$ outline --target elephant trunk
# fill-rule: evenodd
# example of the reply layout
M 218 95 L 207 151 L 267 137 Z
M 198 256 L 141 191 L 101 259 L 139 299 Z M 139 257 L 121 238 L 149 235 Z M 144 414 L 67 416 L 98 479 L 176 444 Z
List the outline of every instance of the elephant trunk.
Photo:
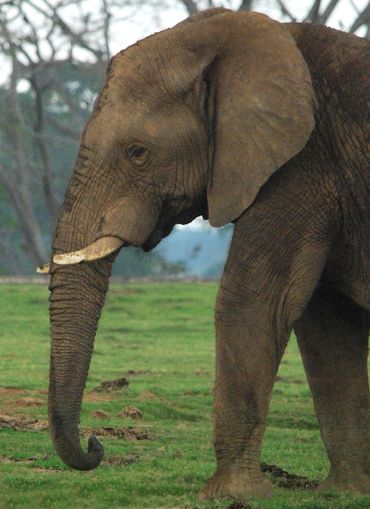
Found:
M 160 200 L 153 202 L 147 197 L 140 202 L 126 193 L 115 184 L 113 172 L 108 178 L 108 164 L 101 160 L 95 151 L 90 149 L 85 144 L 81 146 L 75 169 L 65 195 L 64 205 L 60 215 L 53 241 L 50 290 L 51 349 L 49 393 L 49 422 L 53 443 L 62 460 L 73 468 L 81 470 L 94 469 L 103 459 L 103 449 L 95 437 L 90 438 L 87 452 L 83 451 L 80 444 L 79 427 L 81 404 L 90 363 L 97 326 L 107 291 L 112 264 L 119 248 L 125 244 L 141 245 L 154 229 L 160 210 Z
M 103 448 L 95 437 L 90 437 L 87 452 L 83 451 L 80 443 L 79 428 L 81 403 L 90 363 L 97 326 L 106 295 L 113 256 L 95 262 L 63 267 L 52 270 L 50 286 L 50 310 L 52 339 L 49 390 L 49 423 L 52 440 L 57 451 L 63 461 L 71 467 L 80 470 L 89 470 L 98 466 L 103 458 Z

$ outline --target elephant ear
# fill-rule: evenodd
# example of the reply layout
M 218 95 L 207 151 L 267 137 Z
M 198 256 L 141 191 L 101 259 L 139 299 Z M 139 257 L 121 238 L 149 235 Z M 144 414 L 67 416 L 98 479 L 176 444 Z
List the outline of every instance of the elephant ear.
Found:
M 314 116 L 315 100 L 309 72 L 303 57 L 286 27 L 262 14 L 247 12 L 240 13 L 226 12 L 191 24 L 184 38 L 193 55 L 183 65 L 192 67 L 191 76 L 197 68 L 198 80 L 200 75 L 204 76 L 210 88 L 214 88 L 215 104 L 212 124 L 213 136 L 213 153 L 208 190 L 208 203 L 209 221 L 214 226 L 222 226 L 238 218 L 254 201 L 261 187 L 273 173 L 302 149 L 309 138 L 314 126 Z

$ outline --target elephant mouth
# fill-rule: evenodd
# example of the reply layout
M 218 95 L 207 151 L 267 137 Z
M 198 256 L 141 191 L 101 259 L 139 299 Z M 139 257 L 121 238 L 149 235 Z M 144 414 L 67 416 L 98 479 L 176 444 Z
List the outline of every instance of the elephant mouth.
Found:
M 75 251 L 59 254 L 55 254 L 53 258 L 53 263 L 57 265 L 71 265 L 80 263 L 84 261 L 90 262 L 102 259 L 124 247 L 132 244 L 115 235 L 103 235 L 93 242 L 84 248 Z M 187 224 L 193 220 L 196 216 L 202 213 L 204 218 L 206 218 L 203 208 L 201 209 L 192 207 L 178 214 L 175 221 L 173 217 L 169 222 L 165 218 L 165 214 L 161 215 L 155 227 L 148 237 L 141 245 L 142 249 L 146 252 L 150 251 L 156 247 L 160 242 L 172 232 L 175 224 Z M 50 264 L 45 264 L 37 267 L 37 272 L 41 274 L 48 274 L 51 268 Z
M 102 259 L 117 251 L 123 247 L 131 245 L 130 243 L 123 240 L 118 237 L 112 236 L 104 236 L 101 237 L 91 244 L 82 249 L 70 252 L 54 255 L 53 259 L 53 263 L 57 265 L 69 265 L 78 264 L 84 261 L 86 262 L 90 262 Z M 147 252 L 151 250 L 158 245 L 160 241 L 171 233 L 173 226 L 168 227 L 156 227 L 155 229 L 141 247 Z M 50 264 L 44 264 L 37 267 L 37 273 L 44 274 L 48 274 L 50 271 Z
M 147 252 L 153 249 L 160 243 L 162 239 L 168 236 L 172 231 L 174 227 L 174 225 L 169 225 L 167 226 L 157 226 L 142 246 L 142 249 L 146 252 Z
M 118 237 L 109 235 L 98 238 L 96 241 L 84 248 L 76 251 L 54 255 L 53 262 L 58 265 L 68 265 L 77 264 L 86 261 L 95 261 L 104 258 L 122 248 L 131 244 Z M 158 224 L 146 240 L 141 246 L 146 252 L 151 250 L 158 245 L 161 240 L 170 234 L 174 226 L 175 225 L 162 225 Z
M 193 221 L 196 217 L 201 216 L 205 219 L 208 219 L 207 205 L 205 196 L 203 196 L 196 205 L 189 206 L 180 212 L 178 207 L 173 208 L 168 206 L 164 208 L 156 226 L 153 231 L 141 247 L 146 252 L 151 250 L 155 247 L 166 237 L 171 233 L 176 224 L 186 225 Z

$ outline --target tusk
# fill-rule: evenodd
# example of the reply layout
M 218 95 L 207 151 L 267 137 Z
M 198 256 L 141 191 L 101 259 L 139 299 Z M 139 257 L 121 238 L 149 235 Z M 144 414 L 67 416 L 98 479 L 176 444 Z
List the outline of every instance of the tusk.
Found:
M 76 264 L 85 261 L 94 261 L 105 257 L 120 248 L 125 243 L 121 239 L 111 236 L 107 236 L 99 239 L 85 248 L 73 252 L 55 255 L 53 259 L 53 262 L 60 265 L 65 265 Z
M 44 264 L 37 267 L 36 272 L 40 274 L 48 274 L 50 271 L 50 264 Z

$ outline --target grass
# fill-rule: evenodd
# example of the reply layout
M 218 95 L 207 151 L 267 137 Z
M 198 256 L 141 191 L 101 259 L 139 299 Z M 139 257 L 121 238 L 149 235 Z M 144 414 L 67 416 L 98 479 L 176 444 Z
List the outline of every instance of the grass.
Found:
M 75 472 L 64 466 L 52 449 L 47 431 L 35 431 L 46 427 L 46 397 L 49 349 L 48 294 L 46 287 L 29 285 L 3 285 L 0 292 L 2 325 L 0 333 L 0 414 L 7 422 L 0 431 L 0 507 L 46 508 L 51 509 L 82 508 L 227 508 L 232 501 L 207 503 L 198 501 L 196 497 L 198 491 L 214 469 L 211 414 L 214 359 L 213 305 L 217 287 L 214 283 L 164 284 L 112 286 L 100 325 L 86 390 L 81 419 L 81 429 L 109 428 L 104 431 L 105 462 L 96 470 L 89 472 Z M 273 394 L 263 452 L 263 460 L 295 474 L 318 480 L 324 478 L 328 467 L 296 343 L 293 337 L 284 358 Z M 346 495 L 335 493 L 318 494 L 311 490 L 276 488 L 272 499 L 251 501 L 252 509 L 364 509 L 370 507 L 370 497 Z M 101 382 L 125 376 L 130 386 L 115 391 L 101 392 L 93 391 Z M 128 406 L 134 406 L 143 413 L 142 419 L 136 420 L 118 415 Z M 145 436 L 143 440 L 127 439 L 108 434 L 130 427 L 130 438 Z

